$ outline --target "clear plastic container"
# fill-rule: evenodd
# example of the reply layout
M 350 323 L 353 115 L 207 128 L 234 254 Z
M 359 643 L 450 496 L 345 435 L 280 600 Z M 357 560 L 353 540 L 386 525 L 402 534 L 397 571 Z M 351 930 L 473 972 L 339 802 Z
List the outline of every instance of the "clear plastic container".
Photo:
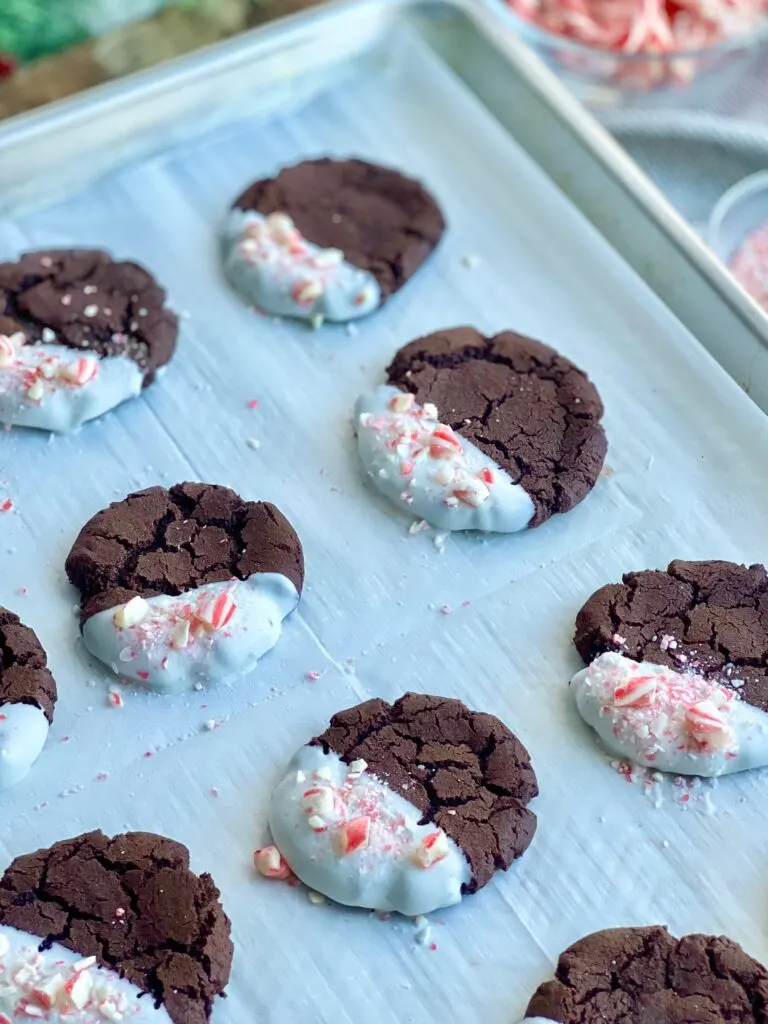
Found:
M 672 54 L 625 54 L 599 49 L 544 30 L 517 16 L 504 0 L 485 0 L 486 6 L 496 11 L 504 22 L 526 41 L 580 99 L 590 107 L 635 107 L 668 109 L 674 106 L 712 107 L 731 86 L 746 80 L 751 66 L 768 48 L 768 20 L 756 30 L 701 50 L 679 51 Z

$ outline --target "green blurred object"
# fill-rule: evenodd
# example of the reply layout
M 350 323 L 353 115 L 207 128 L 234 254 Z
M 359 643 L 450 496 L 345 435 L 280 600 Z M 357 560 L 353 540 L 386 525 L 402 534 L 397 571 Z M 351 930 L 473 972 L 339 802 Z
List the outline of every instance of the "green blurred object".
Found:
M 202 11 L 216 12 L 222 0 L 0 0 L 0 53 L 12 54 L 18 61 L 27 62 L 61 50 L 90 38 L 99 37 L 129 23 L 151 17 L 163 8 L 173 4 Z

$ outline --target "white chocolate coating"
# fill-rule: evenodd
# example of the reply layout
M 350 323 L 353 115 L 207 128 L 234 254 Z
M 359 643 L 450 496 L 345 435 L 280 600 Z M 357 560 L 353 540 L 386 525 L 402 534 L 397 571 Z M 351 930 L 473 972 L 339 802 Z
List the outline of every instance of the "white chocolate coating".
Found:
M 342 904 L 385 912 L 393 910 L 412 917 L 460 902 L 463 886 L 470 881 L 471 871 L 463 852 L 442 830 L 433 825 L 418 825 L 419 809 L 364 769 L 364 763 L 347 765 L 333 752 L 325 753 L 321 747 L 304 746 L 297 752 L 272 797 L 269 822 L 274 842 L 293 871 L 307 886 Z M 345 851 L 350 842 L 361 844 Z
M 86 422 L 102 415 L 128 399 L 138 396 L 142 389 L 144 374 L 134 360 L 124 356 L 100 357 L 93 353 L 55 344 L 39 344 L 17 347 L 12 357 L 0 361 L 0 423 L 64 433 L 76 430 Z
M 346 322 L 367 315 L 381 304 L 380 288 L 375 276 L 345 261 L 340 250 L 323 249 L 304 239 L 285 214 L 273 214 L 266 218 L 257 212 L 232 209 L 226 218 L 222 241 L 225 276 L 248 305 L 253 305 L 271 314 L 308 320 Z
M 24 779 L 42 751 L 49 733 L 49 723 L 42 709 L 36 705 L 17 703 L 0 704 L 0 791 L 14 785 Z
M 236 580 L 204 586 L 175 597 L 163 596 L 140 599 L 98 613 L 87 619 L 83 627 L 83 638 L 88 650 L 120 676 L 134 679 L 152 689 L 166 693 L 181 693 L 198 683 L 217 683 L 231 681 L 253 670 L 259 659 L 273 647 L 279 638 L 283 621 L 297 606 L 299 598 L 296 588 L 286 577 L 276 573 L 256 573 L 244 581 Z M 221 622 L 210 621 L 217 602 L 221 602 Z
M 0 925 L 0 1022 L 9 1021 L 13 1024 L 28 1024 L 38 1019 L 54 1024 L 172 1024 L 165 1007 L 156 1008 L 151 997 L 113 971 L 98 966 L 93 957 L 85 958 L 56 943 L 43 952 L 39 952 L 40 938 L 4 925 Z
M 649 662 L 638 663 L 617 653 L 605 653 L 572 678 L 577 707 L 584 720 L 596 731 L 609 751 L 642 766 L 679 774 L 713 777 L 768 765 L 768 714 L 738 698 L 738 692 L 719 685 L 716 679 L 706 679 L 693 673 L 680 673 Z
M 521 485 L 514 483 L 509 475 L 476 447 L 439 422 L 437 408 L 425 404 L 422 408 L 412 397 L 394 387 L 385 385 L 359 397 L 354 410 L 361 464 L 376 488 L 398 507 L 442 530 L 510 533 L 525 530 L 535 513 L 532 499 Z

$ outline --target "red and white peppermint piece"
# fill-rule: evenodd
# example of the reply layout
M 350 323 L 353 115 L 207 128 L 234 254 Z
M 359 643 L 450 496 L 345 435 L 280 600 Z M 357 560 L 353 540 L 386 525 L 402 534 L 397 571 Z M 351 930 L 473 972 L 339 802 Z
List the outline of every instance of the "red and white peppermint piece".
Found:
M 332 790 L 328 787 L 322 786 L 308 788 L 302 795 L 302 807 L 307 815 L 313 816 L 316 815 L 323 819 L 328 819 L 332 817 L 334 812 L 334 800 Z
M 278 241 L 288 243 L 293 240 L 296 233 L 296 229 L 293 221 L 287 214 L 281 213 L 272 213 L 266 217 L 266 224 L 268 228 Z
M 66 983 L 66 979 L 64 975 L 60 973 L 56 973 L 41 985 L 32 989 L 30 997 L 33 1001 L 45 1009 L 48 1010 L 52 1009 L 58 1000 L 60 994 Z
M 93 988 L 94 982 L 89 970 L 93 964 L 89 963 L 86 967 L 78 969 L 77 964 L 74 969 L 77 973 L 65 984 L 65 990 L 73 1007 L 79 1010 L 84 1009 L 88 1002 Z
M 35 402 L 41 401 L 45 394 L 45 387 L 41 378 L 37 374 L 27 390 L 27 397 L 30 401 Z
M 198 612 L 198 619 L 209 629 L 215 631 L 222 629 L 230 622 L 236 611 L 237 606 L 230 592 L 225 591 L 214 598 L 204 603 L 202 607 Z
M 16 349 L 9 336 L 0 334 L 0 369 L 7 368 L 14 364 L 16 356 Z
M 188 620 L 184 619 L 177 623 L 173 628 L 169 639 L 169 643 L 171 647 L 177 650 L 181 650 L 187 647 L 190 641 L 190 624 Z
M 59 376 L 69 384 L 73 386 L 82 387 L 86 385 L 95 379 L 99 372 L 99 361 L 95 358 L 87 356 L 78 359 L 61 367 L 59 371 Z
M 474 507 L 478 507 L 490 497 L 490 491 L 487 485 L 483 481 L 478 478 L 469 477 L 462 481 L 461 488 L 455 488 L 453 492 L 454 496 L 464 503 Z
M 339 853 L 344 857 L 368 846 L 371 820 L 369 816 L 364 815 L 353 818 L 341 824 L 337 832 L 337 840 Z
M 258 849 L 254 853 L 253 859 L 256 870 L 264 877 L 277 880 L 284 880 L 290 877 L 292 873 L 290 868 L 275 845 L 271 845 Z
M 353 298 L 353 305 L 360 306 L 366 305 L 374 301 L 375 295 L 375 291 L 372 285 L 368 284 Z
M 410 393 L 403 393 L 394 396 L 390 399 L 389 406 L 395 413 L 406 413 L 412 410 L 415 404 L 415 396 Z
M 311 815 L 308 819 L 308 823 L 314 832 L 326 832 L 328 827 L 325 821 L 317 815 Z
M 658 685 L 657 680 L 652 676 L 635 676 L 615 688 L 613 696 L 613 704 L 618 707 L 644 707 L 649 705 Z
M 462 450 L 461 442 L 452 429 L 448 426 L 441 424 L 432 432 L 429 449 L 429 453 L 432 458 L 450 458 Z
M 322 282 L 317 279 L 312 280 L 306 280 L 297 282 L 293 287 L 291 291 L 292 297 L 299 305 L 309 306 L 319 298 L 323 294 L 324 288 Z
M 685 719 L 686 728 L 695 740 L 707 746 L 718 749 L 729 745 L 732 738 L 730 729 L 724 715 L 712 700 L 703 700 L 686 710 Z
M 450 851 L 448 840 L 446 835 L 441 829 L 427 835 L 414 850 L 413 857 L 414 862 L 421 868 L 427 869 L 447 857 Z
M 141 597 L 137 595 L 116 610 L 113 616 L 113 621 L 116 627 L 123 629 L 127 629 L 139 624 L 145 619 L 149 612 L 149 605 L 147 601 Z

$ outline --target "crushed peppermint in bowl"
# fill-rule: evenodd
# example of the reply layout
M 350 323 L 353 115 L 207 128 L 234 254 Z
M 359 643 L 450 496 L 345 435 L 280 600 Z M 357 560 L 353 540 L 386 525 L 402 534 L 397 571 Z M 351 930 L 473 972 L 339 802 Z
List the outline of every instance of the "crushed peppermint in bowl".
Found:
M 742 59 L 768 41 L 768 0 L 487 0 L 494 8 L 502 10 L 508 22 L 585 101 L 595 106 L 631 105 L 634 94 L 641 98 L 654 91 L 665 95 L 700 82 L 714 89 L 722 87 L 721 76 L 709 73 L 743 71 Z
M 764 310 L 768 313 L 768 172 L 759 172 L 742 180 L 726 192 L 716 204 L 709 222 L 708 241 L 715 254 L 726 264 L 739 283 Z

